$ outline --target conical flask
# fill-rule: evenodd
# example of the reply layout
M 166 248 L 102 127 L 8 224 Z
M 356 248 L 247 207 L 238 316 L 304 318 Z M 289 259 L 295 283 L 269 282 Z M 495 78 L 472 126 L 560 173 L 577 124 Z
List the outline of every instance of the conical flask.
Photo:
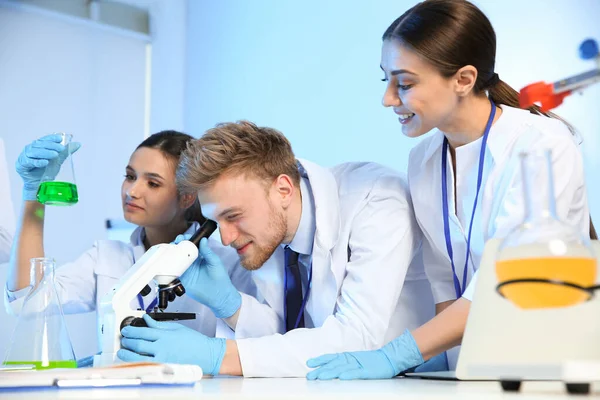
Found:
M 590 299 L 593 295 L 590 289 L 595 283 L 597 269 L 595 256 L 588 237 L 581 236 L 581 227 L 575 227 L 561 221 L 556 215 L 554 186 L 551 151 L 544 149 L 520 154 L 522 182 L 525 210 L 523 222 L 502 241 L 496 256 L 496 273 L 498 281 L 497 292 L 520 308 L 529 309 L 564 307 L 575 305 Z
M 72 134 L 60 133 L 62 137 L 61 144 L 66 148 L 57 157 L 49 161 L 41 180 L 37 195 L 38 201 L 43 204 L 50 205 L 67 206 L 72 205 L 78 202 L 78 193 L 75 178 L 72 153 L 73 152 L 72 139 Z
M 4 359 L 3 365 L 34 365 L 36 369 L 63 368 L 76 368 L 76 361 L 58 295 L 55 288 L 54 275 L 55 261 L 50 258 L 33 258 L 31 262 L 30 280 L 32 288 L 26 297 Z

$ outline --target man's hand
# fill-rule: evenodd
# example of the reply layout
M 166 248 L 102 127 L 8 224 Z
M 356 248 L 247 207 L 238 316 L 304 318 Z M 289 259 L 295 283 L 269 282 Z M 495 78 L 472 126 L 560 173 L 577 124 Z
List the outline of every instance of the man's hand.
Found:
M 146 313 L 143 317 L 148 327 L 140 327 L 126 326 L 120 331 L 123 337 L 121 342 L 123 349 L 119 350 L 117 355 L 121 360 L 129 362 L 138 362 L 143 361 L 165 363 L 192 364 L 200 366 L 205 374 L 212 375 L 218 375 L 225 353 L 226 340 L 221 338 L 210 338 L 194 330 L 177 323 L 169 322 L 157 322 Z
M 235 314 L 241 306 L 242 299 L 240 294 L 232 283 L 226 270 L 218 256 L 210 250 L 207 239 L 203 238 L 199 245 L 199 254 L 197 259 L 182 275 L 180 279 L 186 290 L 186 294 L 195 300 L 205 305 L 211 309 L 217 318 L 228 318 Z M 176 238 L 175 243 L 189 239 L 190 235 L 180 235 Z
M 360 379 L 382 379 L 391 378 L 408 369 L 422 364 L 424 360 L 410 332 L 406 330 L 403 334 L 380 349 L 371 351 L 350 352 L 324 355 L 307 361 L 307 366 L 315 369 L 307 374 L 307 380 L 328 380 L 337 378 L 345 380 Z

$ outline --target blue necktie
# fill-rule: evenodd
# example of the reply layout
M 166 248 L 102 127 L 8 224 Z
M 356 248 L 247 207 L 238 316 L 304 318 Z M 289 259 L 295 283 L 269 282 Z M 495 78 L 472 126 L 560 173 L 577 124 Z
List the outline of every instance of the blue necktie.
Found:
M 304 317 L 302 307 L 303 300 L 302 285 L 298 261 L 300 255 L 287 246 L 286 245 L 285 250 L 285 304 L 286 326 L 286 332 L 298 328 L 304 328 Z M 296 324 L 299 316 L 300 317 L 297 327 Z

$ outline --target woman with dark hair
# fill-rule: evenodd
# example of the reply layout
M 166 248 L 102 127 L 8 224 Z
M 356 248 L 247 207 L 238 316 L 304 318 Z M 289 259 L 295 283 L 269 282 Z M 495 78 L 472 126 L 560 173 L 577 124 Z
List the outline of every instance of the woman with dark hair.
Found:
M 96 310 L 101 300 L 136 261 L 151 247 L 158 244 L 173 242 L 179 234 L 192 234 L 204 220 L 196 193 L 181 193 L 176 186 L 175 174 L 181 154 L 193 137 L 176 131 L 162 131 L 147 138 L 133 152 L 126 167 L 121 192 L 124 219 L 138 226 L 132 234 L 129 243 L 113 240 L 99 240 L 76 260 L 58 267 L 55 274 L 56 287 L 65 313 L 82 313 Z M 37 140 L 25 147 L 17 161 L 17 170 L 24 181 L 23 199 L 24 203 L 10 263 L 10 267 L 5 290 L 5 304 L 9 312 L 18 314 L 23 304 L 24 297 L 29 289 L 29 259 L 44 256 L 43 240 L 44 206 L 36 200 L 36 195 L 45 166 L 63 151 L 60 135 L 48 135 Z M 169 306 L 170 311 L 183 310 L 200 314 L 192 324 L 194 328 L 205 334 L 214 336 L 216 320 L 208 308 L 183 296 L 174 300 Z M 220 245 L 216 240 L 209 239 L 211 246 L 222 258 L 231 259 L 224 265 L 235 265 L 237 254 Z M 156 303 L 151 296 L 139 297 L 132 302 L 132 308 L 152 309 Z M 80 145 L 76 143 L 71 151 L 76 151 Z
M 308 361 L 308 367 L 318 368 L 307 374 L 307 379 L 387 379 L 432 360 L 429 370 L 447 369 L 453 357 L 445 357 L 444 352 L 460 344 L 471 303 L 476 275 L 485 242 L 491 238 L 502 238 L 523 221 L 525 205 L 522 196 L 518 156 L 520 152 L 542 149 L 551 149 L 557 214 L 560 219 L 576 227 L 583 236 L 596 237 L 589 215 L 582 158 L 575 135 L 565 122 L 535 106 L 525 110 L 519 108 L 518 93 L 499 78 L 495 69 L 496 37 L 491 23 L 481 10 L 467 0 L 426 0 L 414 6 L 393 22 L 383 35 L 381 66 L 386 84 L 382 105 L 392 108 L 399 118 L 403 134 L 409 137 L 419 137 L 434 131 L 412 150 L 409 157 L 408 180 L 416 218 L 423 233 L 423 255 L 425 271 L 429 279 L 436 304 L 436 316 L 426 324 L 397 338 L 378 350 L 325 355 Z

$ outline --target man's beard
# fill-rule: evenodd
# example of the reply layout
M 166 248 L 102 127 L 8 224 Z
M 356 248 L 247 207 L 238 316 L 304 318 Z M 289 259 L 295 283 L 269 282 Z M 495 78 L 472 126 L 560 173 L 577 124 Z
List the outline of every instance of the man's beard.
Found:
M 266 261 L 271 257 L 277 248 L 285 238 L 287 230 L 287 222 L 283 212 L 277 212 L 271 204 L 270 208 L 271 210 L 269 220 L 270 221 L 268 231 L 272 233 L 270 237 L 265 239 L 265 245 L 259 245 L 255 242 L 252 243 L 254 253 L 249 257 L 244 257 L 240 259 L 241 265 L 246 269 L 251 271 L 256 270 L 263 266 Z

